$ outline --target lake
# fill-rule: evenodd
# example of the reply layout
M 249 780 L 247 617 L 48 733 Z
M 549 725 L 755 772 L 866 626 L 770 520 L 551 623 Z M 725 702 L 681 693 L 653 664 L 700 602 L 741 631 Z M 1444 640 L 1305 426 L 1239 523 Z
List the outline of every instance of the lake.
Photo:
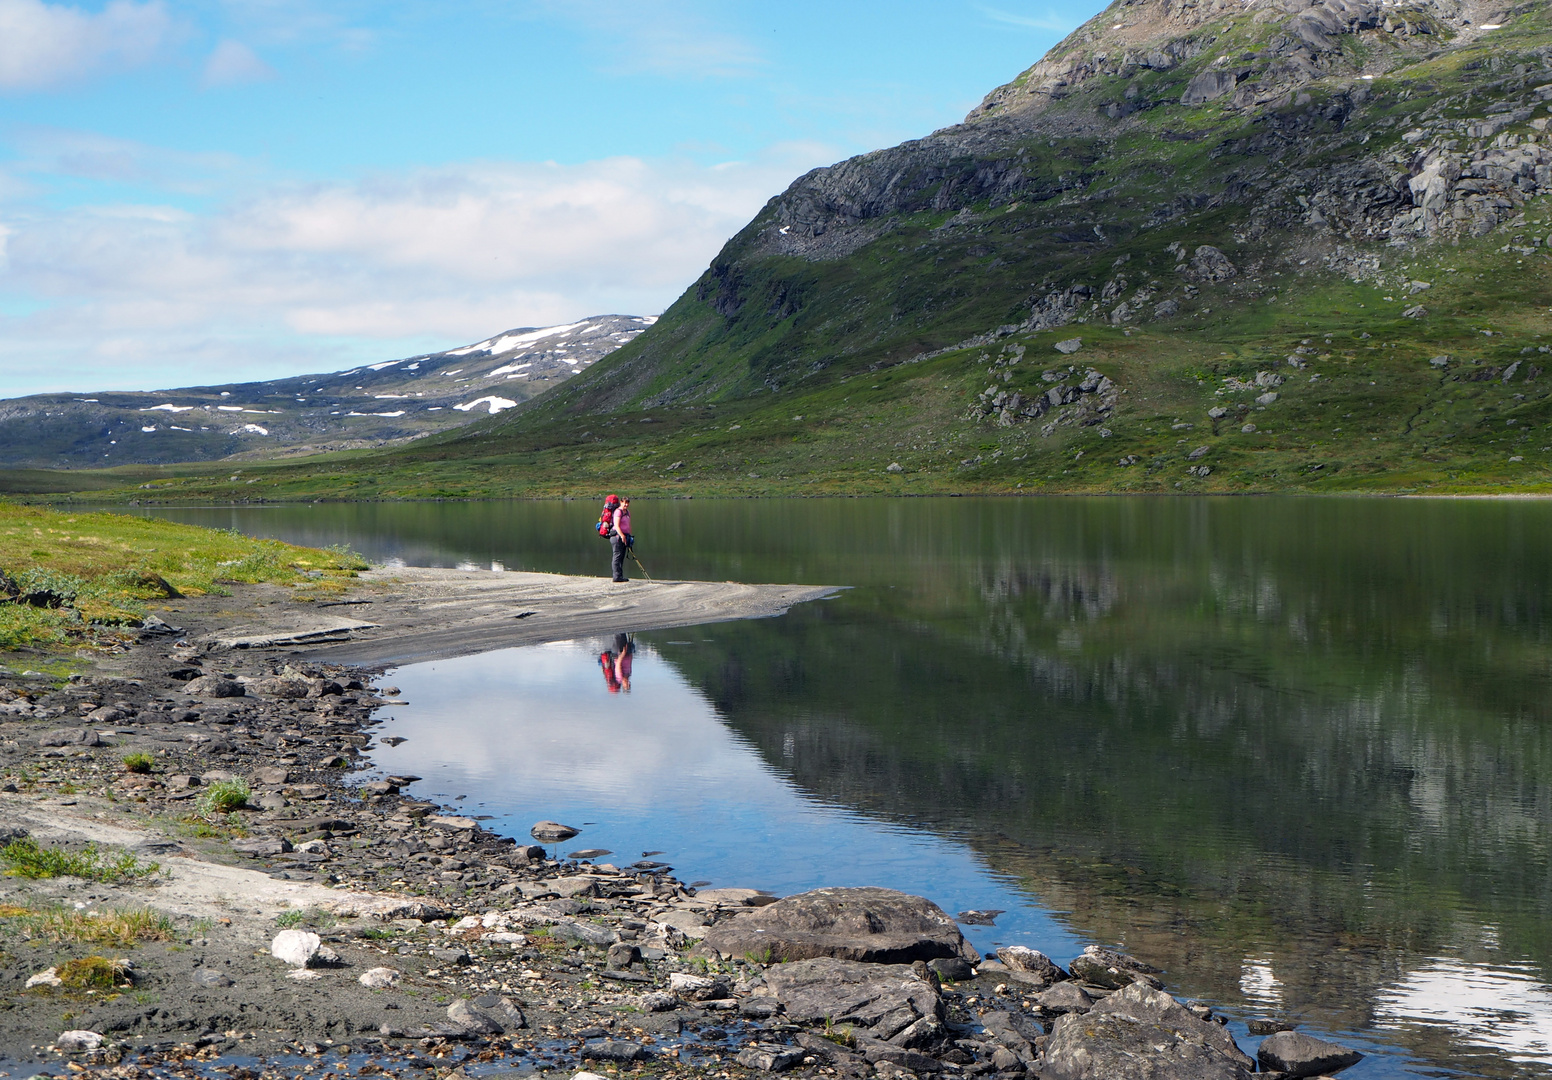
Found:
M 683 879 L 790 892 L 825 884 L 883 884 L 927 895 L 949 910 L 1005 908 L 994 927 L 966 928 L 980 949 L 1021 942 L 1068 960 L 1089 942 L 1118 946 L 1166 969 L 1171 992 L 1212 1002 L 1238 1019 L 1276 1015 L 1371 1053 L 1344 1077 L 1539 1076 L 1552 1067 L 1552 505 L 1534 500 L 950 499 L 637 501 L 638 553 L 654 577 L 846 585 L 845 592 L 777 618 L 548 645 L 403 667 L 392 673 L 409 704 L 387 710 L 383 729 L 408 741 L 372 751 L 380 768 L 426 776 L 416 787 L 517 836 L 549 816 L 585 830 L 561 851 L 601 847 L 628 861 L 653 851 Z M 606 574 L 608 547 L 590 531 L 599 507 L 581 502 L 364 504 L 138 511 L 308 544 L 347 543 L 377 562 Z

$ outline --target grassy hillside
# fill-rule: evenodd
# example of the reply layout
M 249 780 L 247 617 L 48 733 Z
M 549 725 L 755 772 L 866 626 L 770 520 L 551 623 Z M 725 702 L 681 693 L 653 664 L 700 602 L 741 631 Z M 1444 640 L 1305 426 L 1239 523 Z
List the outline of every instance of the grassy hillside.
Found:
M 605 486 L 655 493 L 1254 491 L 1540 491 L 1548 482 L 1549 250 L 1552 149 L 1544 140 L 1552 89 L 1552 28 L 1545 3 L 1494 12 L 1422 2 L 1411 8 L 1243 8 L 1235 3 L 1185 9 L 1138 0 L 1113 5 L 953 129 L 806 175 L 760 212 L 649 332 L 530 406 L 386 453 L 337 455 L 280 466 L 172 467 L 136 478 L 139 499 L 409 498 L 592 493 Z

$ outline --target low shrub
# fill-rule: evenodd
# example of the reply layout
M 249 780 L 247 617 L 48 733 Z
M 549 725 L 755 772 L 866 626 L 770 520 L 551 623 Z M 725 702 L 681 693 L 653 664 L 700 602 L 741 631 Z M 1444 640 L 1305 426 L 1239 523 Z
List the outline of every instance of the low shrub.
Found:
M 13 841 L 0 850 L 0 860 L 8 864 L 5 873 L 10 876 L 38 879 L 62 876 L 72 876 L 102 882 L 121 882 L 151 875 L 161 869 L 157 863 L 141 863 L 131 852 L 123 851 L 112 857 L 106 856 L 92 845 L 77 852 L 59 848 L 45 848 L 29 837 Z
M 201 797 L 200 803 L 201 809 L 205 814 L 226 813 L 244 807 L 251 795 L 251 791 L 246 781 L 239 779 L 217 781 L 209 785 Z
M 123 755 L 122 761 L 126 770 L 131 773 L 144 774 L 151 772 L 156 760 L 150 755 L 142 752 Z

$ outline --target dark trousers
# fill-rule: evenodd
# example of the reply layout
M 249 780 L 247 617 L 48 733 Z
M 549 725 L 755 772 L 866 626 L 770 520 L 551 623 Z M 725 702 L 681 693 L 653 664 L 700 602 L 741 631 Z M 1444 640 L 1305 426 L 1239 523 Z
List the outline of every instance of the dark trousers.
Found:
M 613 580 L 618 582 L 627 580 L 624 568 L 627 546 L 619 536 L 615 535 L 610 538 L 612 554 L 611 567 Z

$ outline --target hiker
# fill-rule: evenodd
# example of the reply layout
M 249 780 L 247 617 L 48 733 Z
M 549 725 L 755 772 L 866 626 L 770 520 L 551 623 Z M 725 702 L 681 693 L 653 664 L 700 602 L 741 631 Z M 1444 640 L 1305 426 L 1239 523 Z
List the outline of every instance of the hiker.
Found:
M 612 579 L 615 583 L 628 581 L 624 569 L 625 557 L 633 542 L 628 498 L 623 500 L 612 494 L 606 498 L 600 532 L 610 540 L 612 557 L 611 561 Z

